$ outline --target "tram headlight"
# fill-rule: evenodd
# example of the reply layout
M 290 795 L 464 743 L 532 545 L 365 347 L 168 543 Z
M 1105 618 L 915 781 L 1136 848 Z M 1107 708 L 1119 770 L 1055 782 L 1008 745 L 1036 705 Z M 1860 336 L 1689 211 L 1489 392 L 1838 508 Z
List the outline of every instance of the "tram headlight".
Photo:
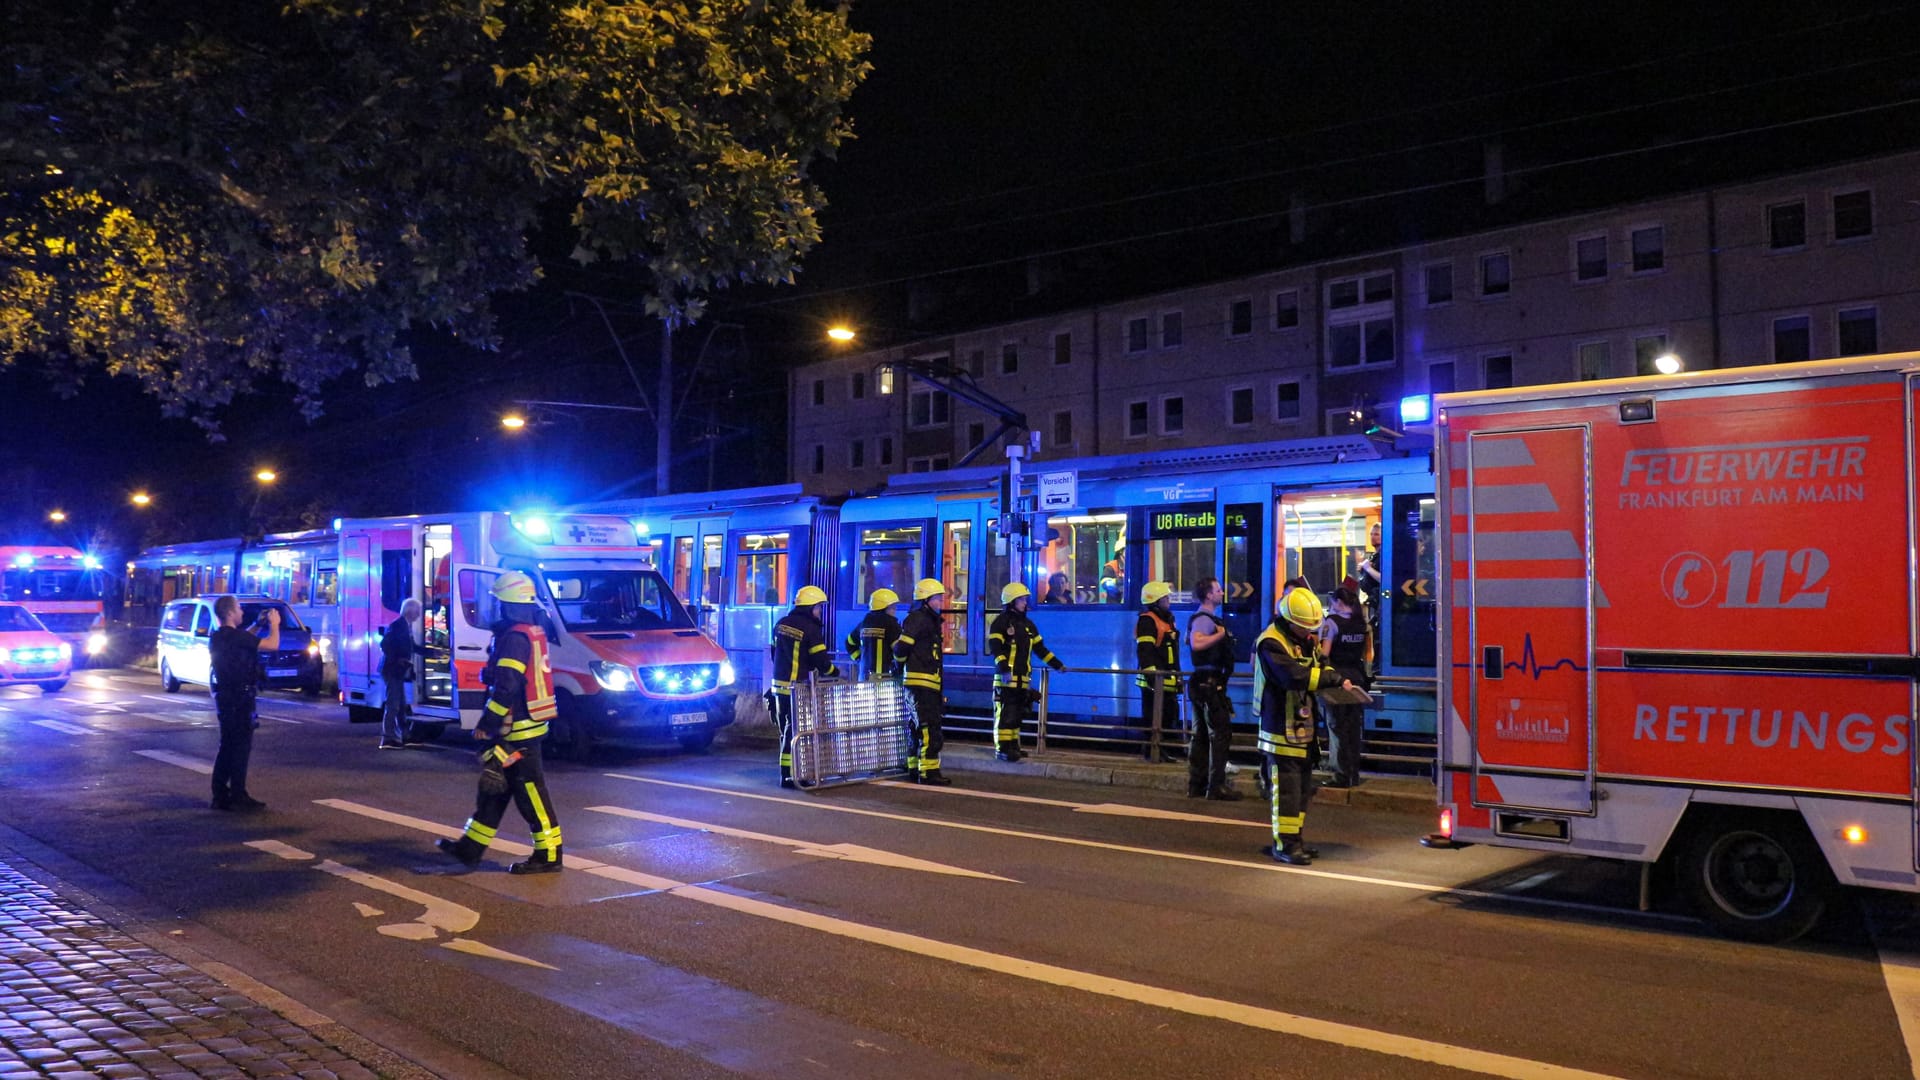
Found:
M 601 687 L 607 690 L 617 692 L 627 692 L 636 688 L 637 682 L 632 669 L 626 666 L 596 660 L 589 663 L 590 670 Z

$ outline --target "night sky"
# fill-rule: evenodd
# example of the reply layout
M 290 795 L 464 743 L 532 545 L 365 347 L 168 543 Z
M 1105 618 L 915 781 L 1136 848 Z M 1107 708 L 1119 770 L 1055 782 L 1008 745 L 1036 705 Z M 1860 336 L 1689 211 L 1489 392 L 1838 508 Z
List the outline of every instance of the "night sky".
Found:
M 1250 271 L 1275 262 L 1290 197 L 1314 207 L 1476 174 L 1488 137 L 1507 144 L 1509 165 L 1532 169 L 1505 212 L 1526 215 L 1916 144 L 1911 108 L 1564 169 L 1556 162 L 1920 95 L 1912 70 L 1920 19 L 1912 9 L 1747 3 L 1729 20 L 1712 5 L 1135 3 L 1071 4 L 971 0 L 963 4 L 871 2 L 855 6 L 855 25 L 874 35 L 873 73 L 852 102 L 857 139 L 819 171 L 829 195 L 825 240 L 796 287 L 719 296 L 710 320 L 680 335 L 682 367 L 706 351 L 676 467 L 679 488 L 706 486 L 708 445 L 721 488 L 784 477 L 784 366 L 813 356 L 826 319 L 853 318 L 871 343 L 1103 296 Z M 542 288 L 500 301 L 505 348 L 489 355 L 429 337 L 417 341 L 420 381 L 370 390 L 348 381 L 328 397 L 326 417 L 309 426 L 274 387 L 228 409 L 221 443 L 125 387 L 98 380 L 64 400 L 28 372 L 0 372 L 0 529 L 19 537 L 57 505 L 119 545 L 236 534 L 249 520 L 255 468 L 271 464 L 283 478 L 258 504 L 256 522 L 276 530 L 323 522 L 336 513 L 396 513 L 650 492 L 651 425 L 637 416 L 562 418 L 510 438 L 497 418 L 518 397 L 634 404 L 633 385 L 594 307 L 569 293 L 600 295 L 649 387 L 655 338 L 617 269 L 580 270 L 555 259 Z M 1326 210 L 1326 244 L 1390 243 L 1489 224 L 1475 184 Z M 1054 251 L 1055 288 L 1024 300 L 1025 256 Z M 944 297 L 929 323 L 907 325 L 903 298 L 911 287 Z M 133 489 L 151 490 L 157 506 L 136 518 L 124 504 Z

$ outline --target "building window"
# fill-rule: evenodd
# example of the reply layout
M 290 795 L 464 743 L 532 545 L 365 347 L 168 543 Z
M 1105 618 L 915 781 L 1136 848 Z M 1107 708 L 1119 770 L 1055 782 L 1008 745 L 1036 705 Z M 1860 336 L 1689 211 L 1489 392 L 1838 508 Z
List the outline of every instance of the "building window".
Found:
M 1479 260 L 1480 270 L 1480 293 L 1482 297 L 1505 296 L 1511 291 L 1511 273 L 1510 254 L 1503 252 L 1482 255 Z
M 1428 392 L 1432 395 L 1451 393 L 1456 390 L 1455 363 L 1449 360 L 1433 362 L 1428 365 Z
M 1297 421 L 1302 417 L 1301 386 L 1296 380 L 1276 383 L 1274 397 L 1274 421 L 1283 423 Z
M 1014 343 L 1007 343 L 1002 346 L 1000 365 L 1000 372 L 1006 375 L 1017 374 L 1019 367 L 1019 346 Z
M 1055 366 L 1068 366 L 1072 360 L 1072 337 L 1071 332 L 1056 332 L 1052 337 L 1053 351 L 1053 362 Z
M 1800 249 L 1806 244 L 1806 208 L 1804 200 L 1794 201 L 1767 206 L 1769 247 L 1776 251 Z
M 1254 402 L 1253 387 L 1234 387 L 1228 391 L 1228 411 L 1229 425 L 1238 427 L 1251 425 L 1253 420 Z
M 916 429 L 946 425 L 950 422 L 950 399 L 944 391 L 921 389 L 910 393 L 909 424 Z
M 1137 317 L 1128 320 L 1126 335 L 1126 351 L 1131 354 L 1143 353 L 1148 350 L 1150 343 L 1150 323 L 1147 317 Z
M 1433 307 L 1451 303 L 1453 296 L 1453 278 L 1451 261 L 1426 265 L 1423 270 L 1426 307 Z
M 1578 378 L 1583 381 L 1598 380 L 1608 378 L 1610 374 L 1610 343 L 1605 341 L 1583 343 L 1577 346 L 1577 358 Z
M 946 471 L 950 466 L 950 458 L 946 454 L 937 456 L 912 458 L 908 460 L 907 467 L 909 473 L 926 473 L 934 471 Z
M 1168 349 L 1180 347 L 1183 342 L 1183 317 L 1181 311 L 1163 313 L 1161 317 L 1161 348 Z
M 1635 374 L 1641 376 L 1658 374 L 1655 361 L 1668 352 L 1668 337 L 1663 333 L 1637 336 L 1634 340 Z
M 879 439 L 878 464 L 883 467 L 891 467 L 894 462 L 894 445 L 892 436 L 884 436 Z
M 1500 389 L 1509 388 L 1514 385 L 1512 356 L 1508 354 L 1500 354 L 1483 358 L 1484 384 L 1485 389 Z
M 1603 234 L 1576 238 L 1573 242 L 1574 275 L 1577 282 L 1590 282 L 1603 281 L 1608 277 L 1607 238 Z
M 1126 426 L 1125 433 L 1127 438 L 1139 438 L 1147 436 L 1150 431 L 1150 417 L 1149 402 L 1142 400 L 1127 403 Z
M 1184 396 L 1175 395 L 1161 398 L 1161 435 L 1178 435 L 1184 432 Z
M 811 401 L 814 406 L 824 406 L 826 398 L 826 383 L 824 379 L 816 379 L 812 381 L 811 394 Z
M 878 370 L 877 385 L 878 394 L 884 395 L 891 395 L 894 391 L 894 369 L 890 366 L 883 366 Z
M 1772 320 L 1773 362 L 1777 364 L 1801 362 L 1811 359 L 1812 352 L 1811 347 L 1810 318 L 1804 315 L 1776 318 Z
M 1328 410 L 1326 414 L 1326 433 L 1330 436 L 1364 433 L 1367 428 L 1365 410 L 1349 407 Z
M 967 370 L 976 379 L 984 377 L 985 371 L 984 349 L 975 349 L 970 352 L 968 357 Z
M 857 371 L 850 376 L 850 395 L 852 399 L 859 400 L 864 399 L 866 395 L 866 373 Z
M 967 429 L 966 447 L 970 451 L 979 447 L 984 443 L 986 436 L 985 423 L 977 422 L 968 422 Z
M 1298 295 L 1298 289 L 1289 289 L 1276 292 L 1274 296 L 1274 329 L 1279 330 L 1288 330 L 1298 327 L 1300 317 Z
M 1632 230 L 1631 236 L 1632 258 L 1632 272 L 1637 274 L 1654 272 L 1664 269 L 1664 226 L 1650 226 Z
M 863 469 L 865 465 L 865 445 L 863 440 L 856 440 L 849 445 L 849 464 L 852 469 Z
M 1838 356 L 1870 355 L 1878 352 L 1877 325 L 1877 309 L 1872 306 L 1839 310 L 1836 316 Z
M 1392 273 L 1330 281 L 1327 292 L 1326 334 L 1327 366 L 1330 371 L 1339 372 L 1394 364 L 1396 357 Z
M 1832 236 L 1837 241 L 1864 238 L 1873 235 L 1873 218 L 1871 192 L 1866 189 L 1836 194 L 1832 197 Z
M 1052 437 L 1053 445 L 1057 448 L 1069 448 L 1073 443 L 1073 434 L 1072 415 L 1071 411 L 1055 411 L 1052 415 Z
M 817 476 L 825 473 L 825 446 L 821 444 L 815 444 L 812 449 L 812 473 Z
M 1231 301 L 1228 308 L 1227 333 L 1229 337 L 1242 337 L 1250 334 L 1252 330 L 1253 308 L 1252 301 L 1247 298 Z

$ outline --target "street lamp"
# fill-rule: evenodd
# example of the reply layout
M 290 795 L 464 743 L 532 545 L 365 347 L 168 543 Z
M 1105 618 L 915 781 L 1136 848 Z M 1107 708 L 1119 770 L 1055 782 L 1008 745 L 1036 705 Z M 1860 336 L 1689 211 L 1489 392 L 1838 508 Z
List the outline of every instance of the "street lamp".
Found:
M 505 414 L 501 419 L 501 423 L 504 428 L 513 431 L 524 429 L 527 425 L 527 421 L 524 416 L 516 413 Z
M 277 473 L 269 468 L 263 468 L 255 473 L 255 479 L 262 484 L 271 484 L 277 480 Z
M 142 490 L 134 493 L 129 500 L 136 506 L 143 507 L 149 506 L 153 501 L 151 496 Z
M 48 515 L 48 519 L 55 523 L 64 523 L 68 517 L 65 512 L 59 509 L 54 509 Z
M 851 328 L 842 324 L 835 324 L 827 329 L 826 336 L 832 341 L 843 344 L 853 341 L 857 336 L 855 331 Z
M 1654 369 L 1661 375 L 1674 375 L 1679 373 L 1684 367 L 1683 361 L 1674 353 L 1669 352 L 1658 356 L 1653 362 Z

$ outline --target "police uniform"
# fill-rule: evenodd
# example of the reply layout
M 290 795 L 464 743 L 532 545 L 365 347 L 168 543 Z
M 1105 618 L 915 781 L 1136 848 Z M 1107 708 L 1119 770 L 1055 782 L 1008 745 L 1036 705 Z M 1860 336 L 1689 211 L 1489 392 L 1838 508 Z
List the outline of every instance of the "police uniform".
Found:
M 901 623 L 891 613 L 892 604 L 897 602 L 897 596 L 889 590 L 876 590 L 872 600 L 873 610 L 845 637 L 845 647 L 850 658 L 854 677 L 863 680 L 892 679 L 898 668 L 893 648 L 902 633 Z
M 918 782 L 935 785 L 950 784 L 941 771 L 941 755 L 944 745 L 944 702 L 942 678 L 943 656 L 942 652 L 943 622 L 941 614 L 927 603 L 931 597 L 944 595 L 944 588 L 936 581 L 925 579 L 915 587 L 916 605 L 904 621 L 901 634 L 893 646 L 894 656 L 902 662 L 904 683 L 915 705 L 917 737 L 909 751 L 909 770 L 916 773 Z
M 990 625 L 988 637 L 989 650 L 995 661 L 994 733 L 996 753 L 1003 759 L 1018 760 L 1025 755 L 1018 746 L 1021 724 L 1039 700 L 1032 677 L 1032 662 L 1037 658 L 1057 671 L 1065 667 L 1046 645 L 1037 627 L 1026 612 L 1014 606 L 1019 599 L 1032 597 L 1025 585 L 1014 583 L 1003 588 L 1002 601 L 1006 606 Z
M 828 651 L 823 624 L 813 613 L 813 605 L 826 603 L 825 593 L 809 585 L 796 594 L 795 606 L 776 623 L 771 647 L 773 660 L 773 709 L 780 731 L 779 761 L 782 786 L 792 786 L 793 695 L 795 687 L 810 675 L 826 678 L 839 675 Z
M 1270 795 L 1274 858 L 1287 863 L 1310 864 L 1311 853 L 1302 840 L 1306 807 L 1312 793 L 1312 762 L 1318 751 L 1315 739 L 1315 691 L 1340 684 L 1340 674 L 1322 662 L 1314 639 L 1300 640 L 1288 625 L 1310 634 L 1300 622 L 1310 618 L 1315 626 L 1325 617 L 1317 596 L 1304 589 L 1291 592 L 1283 601 L 1284 609 L 1261 634 L 1256 645 L 1255 691 L 1260 710 L 1258 746 L 1264 757 Z M 1289 621 L 1286 611 L 1291 609 L 1298 618 Z
M 1150 600 L 1138 616 L 1135 629 L 1137 667 L 1142 673 L 1135 677 L 1141 693 L 1142 725 L 1151 731 L 1157 703 L 1162 733 L 1179 733 L 1182 728 L 1178 697 L 1182 688 L 1178 657 L 1178 633 L 1170 615 L 1162 615 Z M 1171 590 L 1162 583 L 1150 583 L 1143 587 L 1143 600 L 1156 588 L 1166 588 L 1157 595 L 1169 595 Z M 1151 743 L 1145 752 L 1151 756 Z
M 1339 677 L 1361 686 L 1367 682 L 1367 651 L 1372 639 L 1372 629 L 1363 613 L 1345 615 L 1329 614 L 1328 663 L 1339 672 Z M 1345 787 L 1358 783 L 1364 724 L 1364 705 L 1342 704 L 1328 707 L 1328 729 L 1334 786 Z
M 1240 798 L 1229 786 L 1226 773 L 1231 743 L 1232 704 L 1226 689 L 1235 665 L 1232 634 L 1226 633 L 1205 650 L 1192 645 L 1195 628 L 1205 619 L 1204 630 L 1227 630 L 1217 613 L 1201 610 L 1189 618 L 1187 633 L 1192 664 L 1191 693 L 1195 718 L 1189 749 L 1188 796 L 1226 800 Z
M 541 747 L 558 707 L 552 684 L 549 643 L 544 631 L 534 623 L 509 617 L 495 623 L 487 664 L 480 676 L 488 694 L 475 735 L 490 742 L 481 756 L 484 769 L 476 806 L 458 841 L 440 839 L 437 846 L 466 864 L 476 865 L 494 840 L 508 804 L 512 802 L 526 822 L 532 835 L 533 857 L 509 865 L 511 874 L 557 873 L 562 867 L 562 835 L 544 777 Z M 518 576 L 529 602 L 506 601 L 505 607 L 533 610 L 531 581 L 516 572 L 502 577 L 494 590 L 504 601 Z M 504 786 L 496 779 L 504 773 Z

